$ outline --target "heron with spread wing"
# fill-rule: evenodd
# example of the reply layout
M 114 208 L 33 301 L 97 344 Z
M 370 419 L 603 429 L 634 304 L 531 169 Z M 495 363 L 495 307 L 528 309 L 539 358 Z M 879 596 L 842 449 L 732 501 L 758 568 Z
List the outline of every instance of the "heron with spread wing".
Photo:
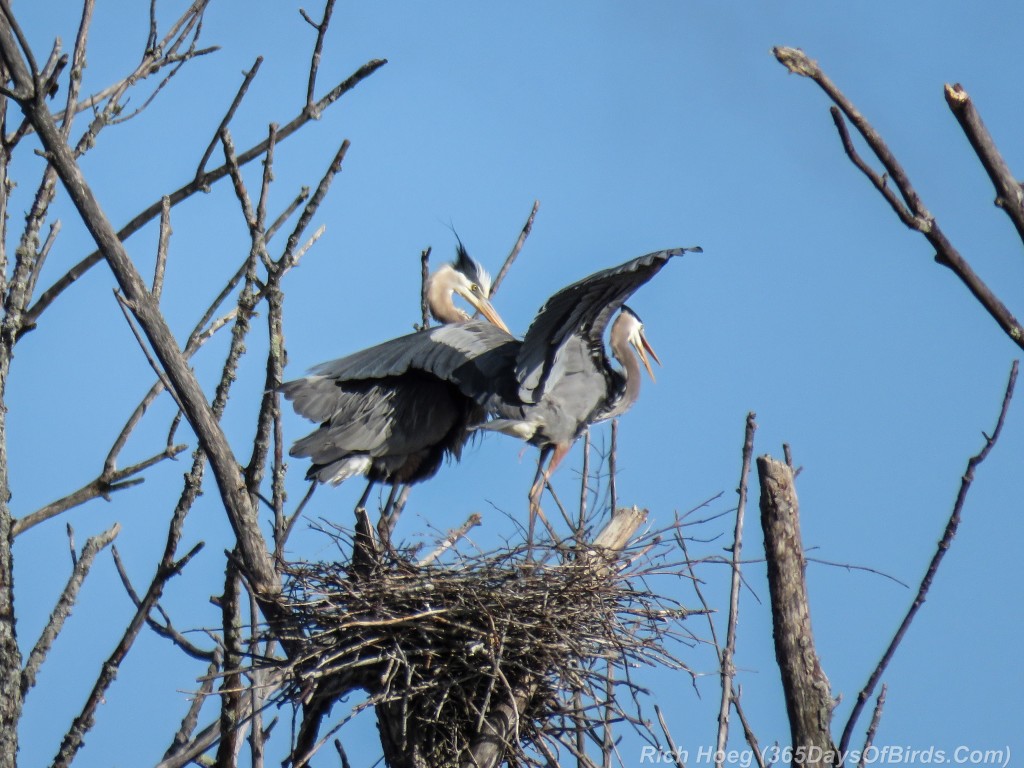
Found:
M 654 379 L 647 354 L 661 363 L 647 339 L 639 316 L 623 304 L 637 289 L 653 277 L 673 256 L 702 251 L 698 246 L 654 252 L 594 274 L 557 292 L 540 309 L 519 346 L 512 369 L 506 373 L 500 389 L 487 403 L 491 419 L 480 427 L 517 437 L 541 448 L 537 474 L 530 492 L 531 532 L 544 486 L 572 445 L 589 425 L 617 416 L 629 409 L 640 395 L 640 361 Z M 615 311 L 619 311 L 609 334 L 609 348 L 622 369 L 614 368 L 606 354 L 603 335 Z
M 417 482 L 433 476 L 446 456 L 459 456 L 470 426 L 483 418 L 483 408 L 455 383 L 459 371 L 472 357 L 495 346 L 495 334 L 501 341 L 513 338 L 490 301 L 491 280 L 485 269 L 470 257 L 460 242 L 455 260 L 432 273 L 425 288 L 430 313 L 444 325 L 395 339 L 313 368 L 309 375 L 281 385 L 280 390 L 299 414 L 321 425 L 318 429 L 293 444 L 289 455 L 312 459 L 306 478 L 336 485 L 353 476 L 367 476 L 371 482 L 359 505 L 364 504 L 373 482 L 388 482 L 395 488 L 400 484 Z M 462 297 L 488 320 L 473 320 L 453 303 L 453 294 Z M 473 393 L 482 383 L 474 381 Z
M 537 477 L 530 491 L 531 531 L 544 485 L 576 439 L 589 425 L 624 413 L 639 397 L 640 361 L 653 376 L 647 354 L 659 362 L 644 334 L 642 322 L 623 303 L 675 256 L 702 250 L 697 247 L 657 251 L 594 274 L 557 292 L 542 306 L 521 342 L 511 335 L 481 290 L 464 290 L 460 293 L 492 322 L 457 319 L 453 307 L 434 308 L 434 300 L 451 302 L 451 290 L 427 288 L 433 313 L 450 324 L 401 337 L 315 368 L 310 375 L 280 387 L 299 413 L 322 424 L 318 430 L 296 442 L 290 455 L 311 457 L 310 478 L 336 484 L 356 474 L 396 484 L 416 482 L 434 475 L 445 455 L 457 456 L 474 427 L 515 436 L 541 448 Z M 613 315 L 622 308 L 610 331 L 610 350 L 622 369 L 614 368 L 606 354 L 603 335 Z M 460 244 L 460 256 L 449 268 L 456 273 L 464 251 Z M 461 277 L 443 277 L 458 286 Z

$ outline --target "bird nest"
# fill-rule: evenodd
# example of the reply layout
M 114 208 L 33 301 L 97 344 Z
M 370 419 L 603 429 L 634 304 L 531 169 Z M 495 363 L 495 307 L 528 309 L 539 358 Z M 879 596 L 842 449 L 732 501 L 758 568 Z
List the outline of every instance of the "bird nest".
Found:
M 308 706 L 317 696 L 332 702 L 358 688 L 370 694 L 357 710 L 375 706 L 383 734 L 387 718 L 400 725 L 392 736 L 404 754 L 415 751 L 427 765 L 457 765 L 485 737 L 498 738 L 509 764 L 530 764 L 561 749 L 575 750 L 579 734 L 623 719 L 644 726 L 632 672 L 638 665 L 686 669 L 670 650 L 678 639 L 693 644 L 680 623 L 689 613 L 683 606 L 650 593 L 644 578 L 666 567 L 656 540 L 615 555 L 562 547 L 545 551 L 505 550 L 424 567 L 398 558 L 368 575 L 341 563 L 293 564 L 287 568 L 287 598 L 296 623 L 293 641 L 302 651 L 292 657 L 284 698 Z M 504 731 L 494 725 L 501 712 L 507 713 Z

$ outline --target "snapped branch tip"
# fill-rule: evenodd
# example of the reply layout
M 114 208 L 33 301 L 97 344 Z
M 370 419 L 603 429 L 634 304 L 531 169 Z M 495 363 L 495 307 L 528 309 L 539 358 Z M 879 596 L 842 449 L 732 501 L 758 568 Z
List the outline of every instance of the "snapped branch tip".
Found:
M 947 102 L 952 106 L 961 106 L 968 102 L 970 97 L 960 83 L 956 83 L 952 85 L 948 84 L 944 84 L 944 92 Z
M 777 46 L 772 49 L 773 56 L 792 73 L 813 78 L 820 72 L 817 63 L 806 55 L 801 49 L 782 46 Z

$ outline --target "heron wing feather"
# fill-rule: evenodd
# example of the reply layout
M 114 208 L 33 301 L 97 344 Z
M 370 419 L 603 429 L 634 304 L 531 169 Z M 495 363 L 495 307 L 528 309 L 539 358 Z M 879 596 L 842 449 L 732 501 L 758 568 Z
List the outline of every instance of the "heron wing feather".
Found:
M 557 365 L 559 350 L 570 336 L 581 336 L 595 355 L 604 357 L 603 333 L 611 317 L 634 292 L 656 274 L 669 259 L 690 249 L 678 248 L 649 253 L 618 266 L 600 271 L 557 292 L 542 306 L 528 330 L 516 359 L 515 376 L 519 384 L 519 396 L 524 403 L 538 402 L 548 382 L 562 373 Z

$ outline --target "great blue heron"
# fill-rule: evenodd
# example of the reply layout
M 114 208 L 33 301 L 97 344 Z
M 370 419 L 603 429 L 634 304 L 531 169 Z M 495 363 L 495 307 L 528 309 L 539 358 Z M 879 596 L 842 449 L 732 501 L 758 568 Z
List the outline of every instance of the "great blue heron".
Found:
M 469 256 L 460 241 L 455 260 L 432 273 L 426 286 L 427 304 L 435 319 L 455 326 L 442 326 L 401 337 L 343 358 L 318 365 L 307 376 L 282 384 L 280 390 L 299 414 L 321 424 L 317 430 L 295 442 L 289 455 L 312 459 L 306 478 L 336 485 L 353 476 L 364 475 L 371 481 L 397 485 L 417 482 L 433 475 L 446 455 L 459 456 L 469 425 L 483 417 L 482 407 L 451 381 L 455 371 L 478 347 L 477 337 L 488 338 L 489 331 L 511 339 L 507 327 L 490 302 L 491 279 L 481 265 Z M 461 296 L 490 322 L 473 320 L 453 303 L 453 293 Z
M 515 436 L 541 448 L 537 474 L 530 492 L 531 532 L 543 487 L 570 448 L 588 426 L 624 413 L 637 399 L 640 387 L 640 372 L 637 355 L 653 378 L 647 352 L 661 364 L 647 340 L 639 317 L 623 304 L 638 288 L 652 278 L 673 256 L 702 250 L 696 246 L 654 252 L 584 278 L 554 294 L 539 311 L 516 352 L 511 371 L 505 375 L 504 390 L 495 388 L 495 395 L 486 401 L 491 419 L 480 427 Z M 622 307 L 609 336 L 611 350 L 622 369 L 613 368 L 605 352 L 603 335 L 610 318 Z M 545 469 L 544 462 L 550 454 L 550 461 Z
M 320 429 L 295 443 L 290 454 L 313 459 L 307 477 L 336 484 L 357 474 L 398 485 L 432 477 L 446 454 L 457 457 L 472 428 L 500 431 L 542 448 L 537 477 L 531 490 L 531 529 L 543 487 L 565 454 L 588 425 L 626 411 L 639 394 L 639 364 L 628 348 L 632 343 L 649 372 L 645 351 L 654 355 L 637 316 L 627 309 L 615 320 L 610 337 L 611 349 L 623 370 L 613 368 L 605 353 L 603 334 L 611 318 L 633 292 L 657 273 L 671 257 L 700 248 L 681 248 L 651 253 L 594 274 L 555 293 L 540 309 L 522 341 L 515 339 L 479 293 L 458 291 L 495 323 L 473 320 L 457 322 L 401 337 L 314 368 L 310 375 L 280 387 L 300 414 L 321 423 Z M 452 285 L 459 284 L 459 276 L 444 272 Z M 452 317 L 452 309 L 445 307 L 437 317 Z

